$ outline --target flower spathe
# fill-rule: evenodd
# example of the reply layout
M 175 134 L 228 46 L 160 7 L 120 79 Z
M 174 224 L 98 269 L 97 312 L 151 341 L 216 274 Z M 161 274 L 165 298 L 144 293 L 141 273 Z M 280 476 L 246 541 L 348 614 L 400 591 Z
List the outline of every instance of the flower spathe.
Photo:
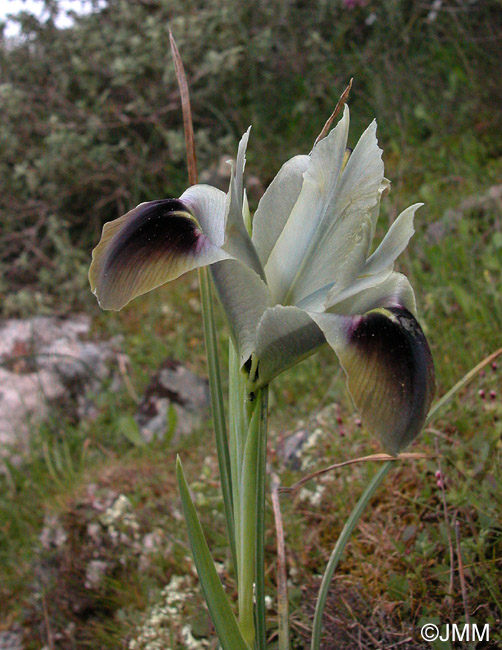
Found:
M 103 228 L 102 239 L 94 251 L 90 274 L 91 286 L 103 309 L 120 309 L 135 297 L 192 269 L 209 264 L 243 367 L 252 356 L 257 373 L 251 379 L 258 388 L 327 342 L 336 353 L 347 376 L 349 390 L 366 426 L 376 435 L 390 454 L 397 454 L 418 434 L 424 423 L 434 392 L 434 369 L 429 347 L 417 320 L 413 289 L 405 276 L 394 271 L 394 263 L 413 235 L 413 216 L 420 203 L 407 208 L 399 215 L 374 253 L 370 253 L 381 201 L 389 187 L 376 137 L 376 121 L 368 126 L 350 156 L 347 149 L 349 110 L 345 107 L 343 117 L 329 135 L 317 143 L 309 155 L 298 155 L 285 163 L 262 197 L 252 221 L 252 233 L 249 237 L 243 217 L 248 209 L 242 182 L 249 131 L 241 139 L 228 193 L 206 185 L 193 185 L 178 198 L 143 203 Z

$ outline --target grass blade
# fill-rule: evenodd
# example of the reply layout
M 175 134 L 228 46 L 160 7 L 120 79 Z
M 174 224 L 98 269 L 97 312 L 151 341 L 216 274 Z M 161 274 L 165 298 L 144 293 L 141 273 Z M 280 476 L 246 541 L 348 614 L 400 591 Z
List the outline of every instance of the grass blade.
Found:
M 190 495 L 189 490 L 183 471 L 181 462 L 178 456 L 176 464 L 176 474 L 191 546 L 194 559 L 204 594 L 211 616 L 214 625 L 223 650 L 250 650 L 241 634 L 235 617 L 216 571 L 196 510 Z
M 353 530 L 371 498 L 393 465 L 393 461 L 386 461 L 375 475 L 367 487 L 347 520 L 335 546 L 323 576 L 316 606 L 314 618 L 311 645 L 311 650 L 320 650 L 320 646 L 322 633 L 322 619 L 329 589 L 332 578 L 337 565 Z
M 428 414 L 425 423 L 426 425 L 435 416 L 437 412 L 443 408 L 459 390 L 469 383 L 476 375 L 479 372 L 486 366 L 502 354 L 502 348 L 500 348 L 489 355 L 473 368 L 460 380 L 441 398 L 433 405 Z

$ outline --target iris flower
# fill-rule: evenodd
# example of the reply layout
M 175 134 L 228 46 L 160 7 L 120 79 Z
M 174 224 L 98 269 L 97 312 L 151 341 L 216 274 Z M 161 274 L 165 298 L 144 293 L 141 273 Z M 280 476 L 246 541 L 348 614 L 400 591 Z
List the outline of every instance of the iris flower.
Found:
M 386 451 L 395 456 L 416 437 L 423 425 L 434 391 L 434 368 L 428 343 L 417 321 L 414 292 L 407 278 L 394 270 L 394 264 L 414 233 L 413 217 L 420 204 L 411 205 L 398 216 L 377 248 L 371 253 L 381 198 L 390 191 L 377 141 L 375 120 L 364 132 L 351 154 L 347 147 L 349 111 L 345 105 L 343 116 L 331 133 L 316 143 L 309 155 L 297 155 L 284 164 L 264 194 L 251 221 L 242 180 L 249 129 L 242 137 L 227 194 L 209 185 L 192 185 L 177 199 L 163 199 L 140 204 L 125 215 L 105 225 L 100 242 L 94 250 L 89 280 L 102 308 L 119 310 L 130 300 L 199 266 L 210 265 L 214 281 L 244 371 L 248 372 L 250 385 L 261 388 L 273 378 L 328 343 L 337 355 L 347 377 L 348 388 L 367 428 L 380 439 Z

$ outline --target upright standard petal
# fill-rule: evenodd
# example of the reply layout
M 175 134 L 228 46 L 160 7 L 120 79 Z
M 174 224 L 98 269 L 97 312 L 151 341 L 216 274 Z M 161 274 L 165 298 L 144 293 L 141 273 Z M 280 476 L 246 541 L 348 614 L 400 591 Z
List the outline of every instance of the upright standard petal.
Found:
M 381 272 L 387 267 L 391 267 L 399 256 L 406 248 L 415 231 L 413 223 L 416 210 L 424 204 L 422 203 L 416 203 L 404 210 L 396 219 L 373 254 L 367 260 L 363 273 L 366 274 L 375 274 Z
M 316 311 L 324 311 L 327 306 L 333 304 L 345 294 L 351 295 L 358 278 L 366 263 L 367 252 L 371 238 L 371 225 L 368 219 L 354 225 L 351 244 L 346 248 L 346 257 L 340 258 L 340 267 L 336 274 L 330 277 L 330 281 L 316 289 L 302 298 L 298 298 L 298 306 L 307 310 Z M 378 282 L 384 279 L 384 277 L 375 278 L 371 276 L 370 283 Z M 391 269 L 386 273 L 390 273 Z
M 265 275 L 257 253 L 249 235 L 244 221 L 245 201 L 243 183 L 243 175 L 246 161 L 245 154 L 249 137 L 250 127 L 243 136 L 239 144 L 237 158 L 232 170 L 230 185 L 227 197 L 225 228 L 225 241 L 223 247 L 232 257 L 240 260 L 260 276 L 264 281 Z
M 390 192 L 391 186 L 391 182 L 387 178 L 383 177 L 379 189 L 378 188 L 377 202 L 371 211 L 371 215 L 372 233 L 371 240 L 372 242 L 375 235 L 377 221 L 379 216 L 381 199 L 387 196 Z M 368 256 L 370 252 L 368 248 Z
M 272 297 L 275 302 L 283 304 L 297 304 L 294 282 L 301 274 L 306 261 L 315 250 L 319 228 L 325 218 L 339 179 L 345 155 L 349 124 L 349 114 L 348 109 L 345 105 L 343 117 L 332 132 L 315 146 L 310 155 L 310 161 L 304 175 L 303 185 L 297 200 L 286 223 L 269 256 L 265 270 Z M 315 287 L 310 287 L 305 296 L 313 291 Z
M 331 314 L 310 314 L 325 335 L 328 342 L 335 351 L 347 376 L 349 390 L 367 428 L 379 438 L 385 450 L 395 456 L 416 437 L 422 428 L 432 400 L 434 391 L 434 370 L 432 356 L 426 339 L 417 321 L 406 308 L 394 307 L 374 309 L 361 316 L 350 317 Z
M 414 232 L 413 221 L 415 210 L 423 204 L 414 204 L 401 213 L 395 221 L 373 254 L 364 262 L 358 275 L 349 282 L 334 282 L 327 293 L 324 309 L 339 313 L 362 313 L 355 311 L 343 311 L 351 298 L 358 295 L 364 290 L 379 285 L 393 274 L 393 265 L 397 258 L 405 249 Z
M 382 152 L 376 138 L 376 124 L 374 120 L 360 138 L 343 171 L 336 180 L 336 184 L 332 189 L 329 203 L 325 209 L 326 213 L 316 232 L 310 248 L 304 257 L 302 265 L 289 291 L 288 302 L 296 304 L 313 292 L 336 280 L 337 291 L 344 289 L 362 270 L 373 235 L 373 224 L 375 216 L 375 208 L 379 203 L 383 182 L 384 167 L 382 159 Z
M 199 221 L 193 214 L 199 211 L 209 223 L 213 219 L 224 219 L 220 212 L 222 205 L 220 198 L 216 199 L 212 191 L 201 191 L 200 196 L 191 195 L 188 200 L 168 199 L 142 203 L 125 215 L 104 225 L 101 240 L 93 252 L 93 259 L 89 273 L 90 285 L 103 309 L 119 310 L 134 298 L 178 277 L 189 270 L 232 257 L 220 248 L 201 230 Z
M 286 162 L 281 168 L 263 195 L 259 203 L 253 219 L 253 231 L 252 238 L 263 267 L 267 262 L 270 254 L 286 223 L 299 196 L 303 183 L 303 177 L 310 160 L 309 155 L 298 155 Z

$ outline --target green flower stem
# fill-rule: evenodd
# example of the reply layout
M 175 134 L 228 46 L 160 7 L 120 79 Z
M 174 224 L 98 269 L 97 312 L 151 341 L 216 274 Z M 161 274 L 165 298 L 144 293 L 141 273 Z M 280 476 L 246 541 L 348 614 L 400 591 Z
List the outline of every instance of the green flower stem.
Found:
M 229 442 L 236 543 L 239 614 L 239 627 L 247 643 L 256 647 L 260 650 L 265 648 L 264 553 L 264 533 L 267 421 L 268 388 L 256 390 L 240 368 L 239 358 L 232 341 L 229 347 Z M 256 609 L 255 604 L 254 584 L 256 588 Z
M 255 573 L 256 595 L 256 614 L 257 644 L 258 650 L 265 650 L 266 646 L 265 583 L 264 585 L 265 571 L 264 549 L 265 543 L 265 505 L 266 481 L 267 435 L 268 401 L 268 385 L 261 390 L 261 400 L 259 426 L 259 439 L 257 465 L 256 515 L 256 568 Z
M 256 535 L 257 527 L 256 516 L 257 466 L 260 448 L 260 428 L 262 396 L 260 390 L 253 401 L 253 409 L 248 431 L 243 455 L 240 491 L 241 498 L 240 507 L 240 539 L 238 543 L 240 547 L 240 563 L 238 568 L 239 582 L 238 587 L 239 609 L 239 625 L 241 633 L 248 645 L 253 646 L 255 637 L 254 612 L 254 594 L 256 547 Z
M 354 528 L 367 505 L 389 471 L 395 461 L 386 461 L 382 466 L 369 483 L 349 517 L 346 521 L 343 529 L 337 541 L 329 561 L 322 580 L 314 616 L 311 646 L 311 650 L 320 650 L 321 637 L 322 631 L 322 619 L 330 584 L 337 565 Z
M 199 268 L 199 278 L 204 330 L 208 366 L 211 400 L 218 460 L 227 529 L 234 568 L 237 568 L 237 561 L 232 489 L 231 482 L 231 468 L 229 448 L 227 439 L 225 417 L 218 355 L 216 330 L 214 316 L 212 295 L 210 282 L 207 267 Z

